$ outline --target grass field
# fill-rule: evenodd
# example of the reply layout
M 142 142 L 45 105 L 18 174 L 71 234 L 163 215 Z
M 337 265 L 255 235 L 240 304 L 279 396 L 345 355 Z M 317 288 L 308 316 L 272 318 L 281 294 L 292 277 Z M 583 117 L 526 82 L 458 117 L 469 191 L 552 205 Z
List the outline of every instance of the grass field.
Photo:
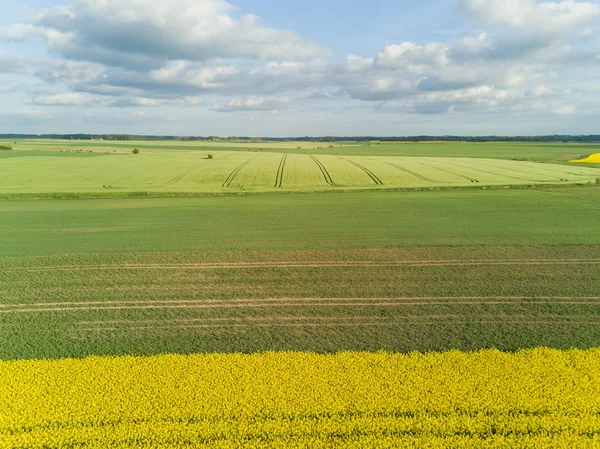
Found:
M 136 155 L 120 144 L 90 141 L 78 142 L 42 141 L 17 143 L 16 150 L 0 152 L 0 194 L 81 193 L 101 193 L 109 195 L 130 192 L 159 193 L 213 193 L 386 188 L 435 188 L 498 186 L 543 184 L 596 183 L 600 176 L 600 168 L 493 158 L 499 147 L 491 147 L 491 153 L 481 146 L 466 144 L 392 144 L 380 155 L 369 147 L 350 145 L 337 147 L 351 154 L 327 154 L 327 149 L 314 148 L 318 144 L 310 143 L 307 155 L 271 144 L 270 151 L 258 151 L 256 144 L 238 144 L 237 151 L 225 144 L 214 145 L 179 143 L 129 143 L 125 145 L 142 147 L 142 154 Z M 567 148 L 556 146 L 549 148 L 521 147 L 521 160 L 545 150 L 547 158 L 556 156 L 559 148 L 563 156 Z M 421 148 L 428 149 L 438 156 L 424 158 Z M 208 151 L 215 151 L 215 158 L 208 159 Z M 73 144 L 82 147 L 81 152 Z
M 600 354 L 598 350 L 564 352 L 538 349 L 508 355 L 495 350 L 466 354 L 456 352 L 440 354 L 345 353 L 334 355 L 291 353 L 172 356 L 145 358 L 95 358 L 75 360 L 0 362 L 0 410 L 0 448 L 29 447 L 209 447 L 290 448 L 375 447 L 380 448 L 417 447 L 421 448 L 478 447 L 593 448 L 599 444 Z
M 494 347 L 511 350 L 541 345 L 556 347 L 590 347 L 598 344 L 600 235 L 593 231 L 600 219 L 597 186 L 542 191 L 514 190 L 426 192 L 399 192 L 152 199 L 41 201 L 5 201 L 0 204 L 0 268 L 1 355 L 3 359 L 163 352 L 295 350 L 434 350 Z
M 178 141 L 88 141 L 30 139 L 18 141 L 14 145 L 12 140 L 7 142 L 16 149 L 39 152 L 86 152 L 91 151 L 97 153 L 130 153 L 135 148 L 148 152 L 170 150 L 182 150 L 206 152 L 228 151 L 257 152 L 270 152 L 300 154 L 323 154 L 349 156 L 392 156 L 482 158 L 530 160 L 540 162 L 562 162 L 600 152 L 600 144 L 518 142 L 420 142 L 416 143 L 400 142 L 393 143 L 385 142 L 373 143 L 339 142 L 330 143 L 320 142 L 272 142 L 250 143 L 197 141 L 186 142 Z

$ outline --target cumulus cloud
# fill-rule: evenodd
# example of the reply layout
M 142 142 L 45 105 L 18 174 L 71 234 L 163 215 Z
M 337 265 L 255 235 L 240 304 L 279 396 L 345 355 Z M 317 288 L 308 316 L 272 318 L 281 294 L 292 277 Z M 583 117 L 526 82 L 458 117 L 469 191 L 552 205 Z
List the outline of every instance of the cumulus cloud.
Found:
M 571 115 L 575 114 L 576 110 L 574 106 L 568 105 L 564 105 L 553 109 L 553 112 L 558 115 Z
M 477 27 L 489 29 L 486 38 L 492 33 L 494 37 L 488 44 L 480 46 L 479 53 L 491 59 L 498 58 L 510 59 L 525 58 L 547 61 L 563 62 L 574 57 L 571 53 L 572 48 L 568 43 L 579 34 L 584 27 L 589 32 L 588 37 L 594 32 L 585 26 L 597 24 L 600 20 L 600 4 L 570 0 L 555 2 L 538 2 L 534 0 L 461 0 L 461 10 Z
M 571 0 L 556 2 L 537 2 L 533 0 L 462 0 L 462 10 L 472 19 L 488 26 L 506 25 L 514 29 L 530 32 L 537 31 L 542 31 L 554 34 L 564 32 L 571 32 L 577 27 L 596 22 L 600 17 L 600 5 L 588 2 L 582 2 Z
M 89 103 L 90 99 L 87 97 L 79 93 L 68 92 L 53 95 L 39 96 L 33 98 L 31 103 L 36 105 L 59 106 L 81 106 Z
M 289 31 L 262 26 L 258 17 L 250 14 L 237 17 L 231 4 L 223 0 L 72 0 L 67 4 L 40 11 L 32 16 L 29 24 L 18 24 L 7 27 L 2 33 L 6 39 L 21 40 L 34 35 L 43 36 L 50 51 L 71 60 L 96 62 L 111 66 L 143 67 L 148 68 L 173 60 L 204 61 L 214 58 L 245 58 L 263 60 L 301 60 L 328 53 L 324 49 Z
M 22 73 L 26 71 L 27 64 L 24 58 L 13 54 L 0 53 L 0 73 L 10 73 L 17 74 Z
M 33 74 L 53 86 L 50 95 L 31 94 L 33 105 L 138 108 L 162 107 L 201 107 L 215 112 L 274 111 L 297 108 L 301 102 L 289 99 L 304 98 L 305 102 L 328 98 L 337 111 L 345 106 L 405 113 L 452 113 L 468 111 L 539 110 L 561 115 L 572 115 L 583 109 L 577 104 L 582 93 L 574 93 L 572 72 L 600 62 L 600 52 L 593 49 L 595 28 L 600 19 L 600 5 L 582 1 L 567 0 L 559 2 L 527 0 L 456 0 L 472 27 L 463 37 L 451 41 L 390 43 L 375 54 L 365 55 L 350 54 L 342 61 L 327 57 L 328 51 L 289 31 L 264 26 L 256 16 L 239 14 L 231 4 L 223 0 L 73 0 L 66 4 L 32 13 L 27 23 L 10 26 L 1 31 L 5 39 L 20 40 L 40 35 L 57 59 L 39 63 Z M 17 70 L 25 66 L 7 61 L 5 66 Z
M 248 98 L 232 98 L 229 102 L 222 104 L 214 104 L 210 109 L 216 112 L 231 112 L 254 111 L 276 111 L 289 105 L 290 101 L 288 97 L 274 98 L 252 97 Z

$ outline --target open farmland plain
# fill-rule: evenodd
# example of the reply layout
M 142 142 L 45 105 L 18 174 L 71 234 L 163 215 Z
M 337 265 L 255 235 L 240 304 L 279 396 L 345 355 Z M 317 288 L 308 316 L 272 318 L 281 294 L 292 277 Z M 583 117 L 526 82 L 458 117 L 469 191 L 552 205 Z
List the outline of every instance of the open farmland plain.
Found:
M 161 148 L 157 143 L 136 145 L 142 148 L 142 153 L 134 156 L 129 148 L 116 148 L 114 143 L 95 142 L 74 144 L 70 142 L 27 141 L 15 144 L 16 150 L 0 152 L 0 195 L 39 194 L 53 194 L 57 193 L 123 195 L 130 193 L 161 194 L 227 193 L 285 191 L 322 191 L 347 189 L 408 189 L 529 185 L 538 184 L 577 184 L 596 183 L 600 176 L 600 169 L 596 167 L 538 161 L 528 158 L 540 149 L 525 147 L 520 160 L 499 159 L 495 157 L 496 146 L 487 148 L 481 145 L 454 144 L 449 149 L 439 144 L 391 144 L 368 147 L 348 144 L 326 149 L 309 142 L 305 151 L 274 147 L 274 143 L 265 151 L 254 144 L 246 144 L 234 152 L 227 144 L 209 146 L 188 144 L 174 145 L 176 149 Z M 436 156 L 418 156 L 422 147 L 427 153 L 437 149 Z M 592 151 L 592 146 L 586 145 L 578 150 Z M 393 152 L 398 146 L 398 155 L 381 155 Z M 554 145 L 564 152 L 566 148 Z M 440 148 L 446 148 L 443 155 Z
M 501 144 L 397 144 L 365 146 L 347 143 L 324 149 L 321 144 L 222 144 L 25 141 L 0 154 L 0 361 L 0 447 L 365 447 L 462 447 L 595 447 L 600 443 L 598 361 L 600 322 L 600 170 L 595 164 L 572 164 L 567 161 L 599 152 L 594 146 L 509 144 L 503 159 Z

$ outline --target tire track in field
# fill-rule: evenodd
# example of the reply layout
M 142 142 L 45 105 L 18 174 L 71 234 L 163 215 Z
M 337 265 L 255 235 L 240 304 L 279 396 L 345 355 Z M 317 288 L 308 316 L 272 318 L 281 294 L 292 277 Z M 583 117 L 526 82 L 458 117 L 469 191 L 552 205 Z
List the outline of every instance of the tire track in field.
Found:
M 509 170 L 515 172 L 527 174 L 532 174 L 531 171 L 520 170 L 515 168 L 509 167 L 503 167 L 490 164 L 486 164 L 486 166 L 487 166 L 498 169 L 505 170 L 503 169 Z M 565 178 L 558 178 L 554 175 L 550 175 L 548 176 L 553 176 L 553 180 L 557 180 L 557 179 L 562 182 L 566 182 L 569 180 Z M 541 176 L 544 173 L 540 173 Z M 545 169 L 541 169 L 539 170 L 543 170 Z
M 103 332 L 151 330 L 231 328 L 262 328 L 285 327 L 341 327 L 358 326 L 362 327 L 371 326 L 398 326 L 432 324 L 436 324 L 442 321 L 449 321 L 453 324 L 571 324 L 593 324 L 600 325 L 600 321 L 591 318 L 587 315 L 569 315 L 547 314 L 539 315 L 539 319 L 532 319 L 531 315 L 496 315 L 492 314 L 474 315 L 445 315 L 425 315 L 382 317 L 373 316 L 355 317 L 337 317 L 298 319 L 294 322 L 282 320 L 273 317 L 259 318 L 241 318 L 235 319 L 227 318 L 218 323 L 208 319 L 186 320 L 179 320 L 165 325 L 164 323 L 152 325 L 150 321 L 129 321 L 125 323 L 98 322 L 89 324 L 98 324 L 98 327 L 78 327 L 73 329 L 74 331 L 93 332 Z M 114 324 L 143 324 L 147 325 L 127 326 L 114 326 Z M 104 324 L 113 324 L 113 327 L 101 326 Z
M 432 325 L 440 323 L 440 319 L 428 319 L 418 321 L 414 320 L 393 322 L 389 321 L 378 321 L 370 323 L 363 322 L 353 323 L 347 323 L 343 322 L 335 323 L 292 323 L 270 324 L 248 324 L 226 325 L 189 325 L 167 326 L 149 326 L 118 328 L 104 328 L 74 329 L 74 332 L 97 332 L 150 331 L 164 330 L 165 331 L 173 330 L 196 329 L 224 329 L 247 328 L 323 328 L 330 327 L 334 328 L 347 327 L 372 327 L 377 326 L 394 327 L 416 325 Z M 509 324 L 532 325 L 557 325 L 576 324 L 595 325 L 600 326 L 600 322 L 596 321 L 577 321 L 565 320 L 561 321 L 553 320 L 544 321 L 538 320 L 506 320 L 500 321 L 492 319 L 484 320 L 469 319 L 467 320 L 453 320 L 453 324 Z
M 523 182 L 540 182 L 542 183 L 549 182 L 551 181 L 545 180 L 528 179 L 495 172 L 479 168 L 473 167 L 468 165 L 464 165 L 458 164 L 454 162 L 447 162 L 447 164 L 466 169 L 478 171 L 484 173 L 511 179 L 514 179 Z
M 275 184 L 274 187 L 278 187 L 281 188 L 282 186 L 283 177 L 285 166 L 287 159 L 288 155 L 289 154 L 285 153 L 280 161 L 276 176 Z
M 242 169 L 256 158 L 256 156 L 250 158 L 241 164 L 232 171 L 226 179 L 224 183 L 223 182 L 222 187 L 230 187 L 231 183 Z
M 175 177 L 166 183 L 165 186 L 169 186 L 174 184 L 186 176 L 197 170 L 197 169 L 201 167 L 200 165 L 186 171 Z
M 313 160 L 320 170 L 327 184 L 334 186 L 335 185 L 329 173 L 325 167 L 314 155 L 310 154 L 309 157 Z
M 452 183 L 448 181 L 443 181 L 433 180 L 422 175 L 418 173 L 406 168 L 386 161 L 381 161 L 370 158 L 367 159 L 377 162 L 381 162 L 401 170 L 424 181 L 436 183 Z
M 371 171 L 365 167 L 351 160 L 338 156 L 338 158 L 354 165 L 366 173 L 372 180 L 376 185 L 383 185 L 383 182 Z
M 460 177 L 469 181 L 473 183 L 478 183 L 481 182 L 477 179 L 458 173 L 453 172 L 433 165 L 426 164 L 420 161 L 418 163 L 430 168 L 436 169 L 449 174 Z
M 318 268 L 339 267 L 343 268 L 362 267 L 429 267 L 462 266 L 481 266 L 542 265 L 575 265 L 600 264 L 600 259 L 545 259 L 495 260 L 477 259 L 475 260 L 438 260 L 406 261 L 402 260 L 382 261 L 318 261 L 296 262 L 275 262 L 219 263 L 183 264 L 133 264 L 111 265 L 69 266 L 60 266 L 29 268 L 23 268 L 3 269 L 3 273 L 16 272 L 38 272 L 103 270 L 144 269 L 233 269 L 272 268 L 276 269 L 289 268 Z
M 0 314 L 78 312 L 128 310 L 177 310 L 252 309 L 294 308 L 311 307 L 332 308 L 341 307 L 395 307 L 455 305 L 508 305 L 528 301 L 532 305 L 589 305 L 600 307 L 600 297 L 531 297 L 521 296 L 499 297 L 469 297 L 459 296 L 457 297 L 410 297 L 388 298 L 383 297 L 373 298 L 284 298 L 262 299 L 210 300 L 120 301 L 65 303 L 49 303 L 29 304 L 3 305 L 0 309 Z
M 550 171 L 554 173 L 567 174 L 574 175 L 579 177 L 583 177 L 594 176 L 592 173 L 591 175 L 585 174 L 572 172 L 568 171 L 558 170 L 554 170 L 555 164 L 548 163 L 542 162 L 528 162 L 526 163 L 534 164 L 538 164 L 543 166 L 545 170 Z M 572 167 L 570 166 L 562 166 L 566 169 L 570 169 Z

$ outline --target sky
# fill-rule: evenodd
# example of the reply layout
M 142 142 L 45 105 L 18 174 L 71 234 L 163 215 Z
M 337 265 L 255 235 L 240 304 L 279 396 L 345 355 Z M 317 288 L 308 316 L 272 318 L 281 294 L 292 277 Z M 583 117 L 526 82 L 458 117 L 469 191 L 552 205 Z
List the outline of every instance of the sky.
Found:
M 285 0 L 2 0 L 0 19 L 0 133 L 117 133 L 167 135 L 274 136 L 345 136 L 600 134 L 600 0 L 581 1 L 491 0 Z

